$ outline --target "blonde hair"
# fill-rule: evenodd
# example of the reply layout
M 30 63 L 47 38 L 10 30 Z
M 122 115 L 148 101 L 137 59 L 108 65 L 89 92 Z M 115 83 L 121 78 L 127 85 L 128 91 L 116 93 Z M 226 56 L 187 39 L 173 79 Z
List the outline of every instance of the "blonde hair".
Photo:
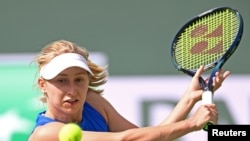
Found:
M 77 53 L 83 56 L 87 61 L 87 63 L 89 67 L 94 74 L 92 77 L 92 75 L 88 75 L 90 76 L 89 88 L 91 88 L 91 89 L 99 94 L 103 93 L 103 89 L 95 89 L 107 82 L 107 75 L 108 75 L 106 70 L 107 66 L 102 67 L 97 65 L 89 60 L 89 55 L 88 51 L 84 48 L 77 45 L 76 44 L 69 41 L 63 40 L 59 40 L 51 43 L 44 47 L 40 53 L 36 56 L 34 61 L 37 63 L 38 67 L 38 71 L 46 64 L 49 62 L 55 57 L 61 54 L 66 53 Z

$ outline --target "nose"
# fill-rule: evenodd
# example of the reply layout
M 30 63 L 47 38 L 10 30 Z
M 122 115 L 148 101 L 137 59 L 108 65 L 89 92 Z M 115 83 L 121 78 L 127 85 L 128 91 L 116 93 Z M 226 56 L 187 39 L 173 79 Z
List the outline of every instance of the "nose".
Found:
M 75 86 L 74 82 L 70 82 L 67 89 L 67 95 L 75 95 L 76 93 L 76 84 Z

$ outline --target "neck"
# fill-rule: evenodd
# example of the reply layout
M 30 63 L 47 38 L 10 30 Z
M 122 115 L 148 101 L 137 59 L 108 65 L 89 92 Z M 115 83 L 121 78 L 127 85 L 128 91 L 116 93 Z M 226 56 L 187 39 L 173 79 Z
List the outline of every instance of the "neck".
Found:
M 73 113 L 58 112 L 56 113 L 57 112 L 52 112 L 48 109 L 45 113 L 45 116 L 60 122 L 67 123 L 81 123 L 82 119 L 82 112 L 78 112 L 73 114 Z

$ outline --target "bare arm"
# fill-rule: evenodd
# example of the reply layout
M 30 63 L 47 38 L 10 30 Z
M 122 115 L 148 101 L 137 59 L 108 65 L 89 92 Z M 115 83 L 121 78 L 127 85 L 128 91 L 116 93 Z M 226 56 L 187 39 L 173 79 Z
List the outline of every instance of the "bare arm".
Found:
M 171 141 L 190 132 L 194 131 L 194 129 L 195 129 L 191 123 L 193 121 L 189 120 L 184 120 L 186 121 L 177 122 L 179 123 L 170 124 L 167 126 L 158 126 L 152 127 L 136 128 L 127 130 L 122 132 L 118 132 L 114 133 L 115 132 L 103 133 L 97 133 L 84 131 L 82 141 L 99 141 L 100 139 L 103 141 L 152 141 Z
M 196 103 L 197 102 L 201 100 L 201 96 L 203 91 L 200 87 L 198 79 L 199 79 L 199 75 L 200 77 L 204 71 L 204 69 L 202 65 L 197 71 L 190 84 L 188 88 L 185 92 L 184 94 L 173 110 L 170 114 L 160 125 L 168 124 L 171 123 L 175 122 L 180 121 L 186 118 Z M 215 91 L 220 88 L 220 87 L 225 79 L 230 75 L 230 71 L 227 71 L 223 72 L 223 70 L 218 71 L 213 79 L 213 83 L 214 91 Z M 208 81 L 208 78 L 207 79 Z
M 140 141 L 144 140 L 151 141 L 169 141 L 173 139 L 177 138 L 185 134 L 194 130 L 196 128 L 194 128 L 191 120 L 186 120 L 181 122 L 168 125 L 169 126 L 158 126 L 154 127 L 136 128 L 127 130 L 120 132 L 101 132 L 83 131 L 82 134 L 82 140 L 80 141 L 101 141 L 99 140 L 106 141 Z M 39 127 L 32 135 L 29 140 L 30 141 L 58 141 L 58 136 L 59 132 L 63 125 L 62 123 L 58 123 L 54 122 L 43 126 L 44 127 Z
M 118 132 L 99 132 L 83 131 L 83 136 L 82 141 L 100 141 L 98 140 L 107 141 L 139 141 L 143 140 L 154 141 L 170 141 L 180 137 L 193 131 L 199 130 L 209 121 L 213 121 L 216 125 L 218 118 L 217 111 L 215 105 L 211 104 L 212 105 L 204 105 L 200 106 L 194 114 L 188 119 L 179 122 L 173 123 L 167 125 L 151 127 L 137 128 L 129 129 L 124 131 Z M 64 124 L 57 122 L 52 122 L 37 128 L 31 136 L 30 135 L 29 141 L 58 141 L 58 134 L 60 130 Z
M 174 140 L 191 132 L 201 130 L 208 121 L 213 121 L 216 125 L 218 118 L 218 114 L 216 108 L 217 107 L 213 104 L 209 105 L 201 105 L 193 115 L 188 119 L 174 123 L 169 124 L 167 125 L 150 127 L 138 128 L 130 129 L 122 132 L 102 133 L 87 132 L 85 131 L 83 132 L 83 136 L 84 136 L 82 141 L 86 141 L 90 140 L 93 141 L 97 141 L 101 139 L 104 141 L 140 141 L 144 140 L 151 141 L 170 141 Z

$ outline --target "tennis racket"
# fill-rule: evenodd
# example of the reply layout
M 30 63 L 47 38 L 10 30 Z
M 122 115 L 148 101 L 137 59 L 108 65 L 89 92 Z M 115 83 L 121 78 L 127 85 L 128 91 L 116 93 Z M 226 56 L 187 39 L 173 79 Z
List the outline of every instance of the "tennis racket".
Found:
M 209 104 L 213 103 L 213 78 L 216 72 L 220 70 L 225 63 L 236 50 L 241 40 L 243 32 L 243 19 L 240 13 L 236 10 L 229 7 L 218 7 L 207 11 L 195 17 L 186 23 L 177 33 L 172 43 L 171 48 L 171 59 L 173 64 L 177 70 L 182 72 L 188 75 L 193 77 L 194 75 L 201 65 L 203 65 L 205 72 L 212 70 L 207 84 L 201 76 L 199 79 L 200 84 L 203 89 L 202 100 L 202 104 Z M 206 132 L 208 129 L 208 125 L 213 124 L 210 122 L 203 128 Z

